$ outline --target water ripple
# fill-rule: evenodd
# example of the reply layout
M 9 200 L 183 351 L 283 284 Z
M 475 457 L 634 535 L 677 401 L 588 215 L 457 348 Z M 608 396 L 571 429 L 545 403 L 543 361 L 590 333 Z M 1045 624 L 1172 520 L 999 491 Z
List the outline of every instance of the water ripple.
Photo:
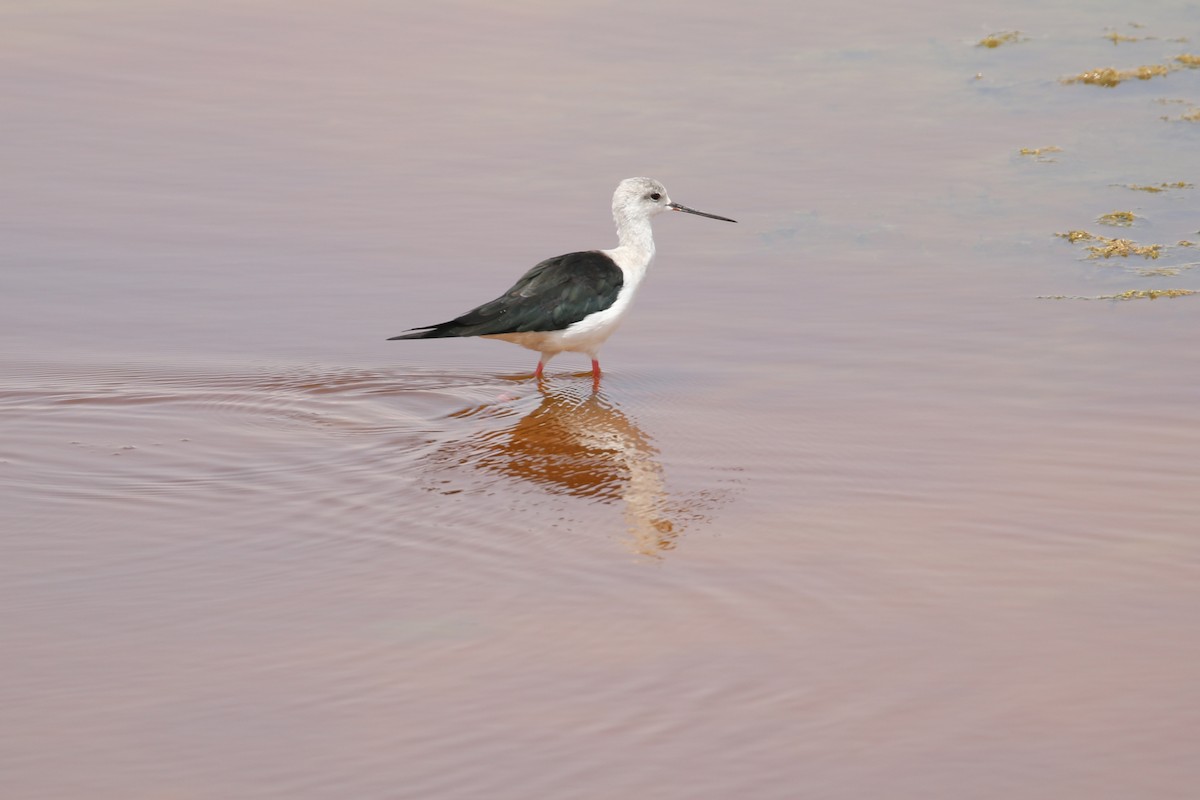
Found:
M 675 548 L 680 532 L 722 501 L 711 492 L 672 497 L 652 437 L 612 401 L 570 382 L 548 394 L 529 382 L 482 374 L 407 373 L 309 367 L 233 372 L 135 367 L 101 370 L 42 367 L 11 376 L 0 393 L 5 433 L 0 449 L 0 480 L 17 489 L 28 506 L 47 503 L 85 515 L 104 509 L 126 514 L 160 514 L 159 536 L 194 527 L 196 518 L 218 519 L 229 538 L 273 528 L 290 531 L 281 548 L 325 546 L 348 539 L 372 547 L 388 541 L 413 546 L 450 546 L 451 531 L 487 530 L 518 551 L 564 529 L 571 529 L 590 504 L 618 506 L 634 551 L 652 556 Z

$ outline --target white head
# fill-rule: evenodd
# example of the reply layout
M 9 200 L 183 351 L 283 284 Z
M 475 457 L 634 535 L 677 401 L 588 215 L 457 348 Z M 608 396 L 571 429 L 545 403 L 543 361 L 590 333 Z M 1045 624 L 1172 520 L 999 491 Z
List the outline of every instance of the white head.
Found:
M 625 219 L 650 218 L 666 210 L 670 201 L 667 191 L 663 185 L 655 180 L 643 177 L 635 177 L 622 180 L 614 193 L 612 206 L 614 216 L 618 221 Z
M 671 201 L 664 186 L 658 181 L 644 177 L 636 177 L 623 180 L 618 186 L 613 197 L 613 213 L 619 227 L 625 222 L 631 222 L 637 220 L 646 220 L 666 210 L 685 212 L 724 221 L 735 222 L 734 220 L 694 210 Z

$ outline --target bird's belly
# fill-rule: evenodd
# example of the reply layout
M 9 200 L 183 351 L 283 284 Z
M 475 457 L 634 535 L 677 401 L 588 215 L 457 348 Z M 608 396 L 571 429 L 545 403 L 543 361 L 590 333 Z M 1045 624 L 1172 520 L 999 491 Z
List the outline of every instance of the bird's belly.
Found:
M 562 345 L 563 331 L 550 331 L 548 332 L 521 332 L 485 335 L 480 338 L 495 339 L 510 342 L 538 352 L 559 352 L 569 349 Z
M 616 304 L 611 308 L 591 314 L 561 331 L 534 332 L 520 332 L 488 335 L 484 337 L 510 342 L 541 353 L 580 352 L 595 355 L 599 348 L 618 326 L 622 315 Z
M 548 332 L 523 332 L 487 335 L 481 338 L 498 339 L 516 344 L 531 350 L 545 353 L 566 352 L 583 352 L 593 354 L 617 326 L 613 323 L 607 324 L 585 325 L 587 318 L 565 330 Z
M 507 333 L 491 335 L 484 337 L 504 340 L 543 353 L 580 352 L 595 356 L 600 347 L 617 328 L 633 299 L 639 281 L 635 280 L 628 282 L 610 307 L 591 314 L 559 331 Z
M 570 351 L 594 353 L 619 326 L 623 313 L 623 304 L 618 303 L 608 309 L 591 314 L 578 322 L 574 323 L 562 332 L 563 336 L 564 349 Z

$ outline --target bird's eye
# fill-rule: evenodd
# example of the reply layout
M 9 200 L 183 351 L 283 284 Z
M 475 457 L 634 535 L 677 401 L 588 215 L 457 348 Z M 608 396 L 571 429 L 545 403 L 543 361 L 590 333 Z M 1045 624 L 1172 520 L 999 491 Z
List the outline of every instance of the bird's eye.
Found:
M 649 194 L 649 198 L 654 201 L 659 201 L 661 198 L 661 194 L 656 192 Z

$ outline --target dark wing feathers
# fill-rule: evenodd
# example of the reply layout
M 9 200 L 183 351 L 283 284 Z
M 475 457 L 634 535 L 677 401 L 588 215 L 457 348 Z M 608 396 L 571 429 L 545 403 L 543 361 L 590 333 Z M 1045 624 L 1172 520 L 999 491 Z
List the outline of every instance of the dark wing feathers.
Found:
M 616 299 L 623 284 L 623 272 L 608 256 L 598 251 L 586 251 L 568 254 L 545 260 L 528 271 L 503 295 L 448 322 L 416 329 L 391 339 L 413 339 L 474 336 L 522 332 L 561 330 L 591 314 L 609 307 Z

